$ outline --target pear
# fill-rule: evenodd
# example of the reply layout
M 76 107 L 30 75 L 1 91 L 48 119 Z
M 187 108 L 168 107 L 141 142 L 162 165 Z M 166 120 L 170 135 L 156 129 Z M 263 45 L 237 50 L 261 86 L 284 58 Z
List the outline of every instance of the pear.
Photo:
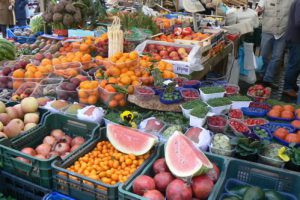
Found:
M 1 101 L 0 102 L 0 113 L 5 113 L 6 112 L 6 108 L 5 104 Z
M 17 136 L 22 132 L 24 128 L 24 124 L 22 120 L 18 119 L 14 119 L 12 120 L 4 127 L 4 131 L 3 131 L 7 136 L 9 138 L 13 138 Z
M 37 124 L 33 123 L 27 123 L 24 128 L 24 131 L 27 131 L 37 126 Z

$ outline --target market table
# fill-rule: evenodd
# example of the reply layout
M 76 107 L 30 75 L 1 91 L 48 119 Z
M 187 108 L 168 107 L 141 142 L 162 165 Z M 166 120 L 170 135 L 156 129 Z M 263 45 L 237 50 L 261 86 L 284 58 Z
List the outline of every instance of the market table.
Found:
M 228 56 L 232 51 L 233 47 L 233 45 L 234 44 L 230 43 L 226 45 L 222 51 L 212 57 L 202 64 L 204 68 L 202 71 L 196 71 L 191 74 L 191 78 L 196 80 L 200 80 L 204 78 L 203 77 L 207 75 L 208 72 L 215 70 L 219 72 L 222 71 L 222 72 L 226 72 L 226 71 Z

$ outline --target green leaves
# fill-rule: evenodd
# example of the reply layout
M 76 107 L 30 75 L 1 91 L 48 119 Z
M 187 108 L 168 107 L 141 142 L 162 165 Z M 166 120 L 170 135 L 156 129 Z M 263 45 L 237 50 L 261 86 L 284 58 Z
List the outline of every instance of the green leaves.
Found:
M 240 155 L 242 156 L 246 156 L 256 154 L 260 152 L 262 148 L 263 144 L 260 141 L 251 139 L 244 137 L 238 137 L 240 138 L 233 139 L 231 143 L 236 145 L 236 152 Z
M 228 99 L 232 101 L 251 101 L 251 99 L 249 97 L 240 95 L 235 95 L 233 96 L 229 96 Z
M 202 106 L 198 106 L 196 107 L 192 110 L 190 114 L 193 116 L 200 118 L 204 118 L 207 114 L 209 112 L 209 108 L 207 107 Z
M 220 93 L 225 92 L 225 91 L 224 87 L 203 87 L 199 89 L 205 94 L 209 94 Z
M 229 105 L 232 103 L 227 97 L 223 97 L 225 98 L 219 98 L 211 99 L 207 101 L 207 104 L 212 107 L 217 107 Z
M 203 107 L 207 106 L 205 103 L 200 100 L 196 99 L 198 100 L 194 100 L 183 103 L 182 106 L 183 108 L 188 110 L 191 109 L 192 109 L 198 106 L 203 106 Z

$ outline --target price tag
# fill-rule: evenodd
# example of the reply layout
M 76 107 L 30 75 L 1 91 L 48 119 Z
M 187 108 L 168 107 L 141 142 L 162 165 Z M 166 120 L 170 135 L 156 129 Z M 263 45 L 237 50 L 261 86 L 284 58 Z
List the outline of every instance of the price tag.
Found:
M 174 64 L 173 62 L 173 68 L 175 73 L 180 74 L 189 75 L 191 72 L 190 68 L 188 64 L 182 65 L 184 64 Z

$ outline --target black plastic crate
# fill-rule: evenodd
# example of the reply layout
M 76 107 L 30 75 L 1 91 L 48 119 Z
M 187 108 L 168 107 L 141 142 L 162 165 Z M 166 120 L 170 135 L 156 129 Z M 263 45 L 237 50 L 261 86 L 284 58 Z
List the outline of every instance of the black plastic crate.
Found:
M 0 185 L 0 191 L 7 197 L 9 196 L 14 198 L 18 200 L 41 200 L 45 195 L 46 194 L 50 192 L 50 190 L 48 189 L 32 183 L 9 173 L 1 170 L 0 174 L 1 178 L 0 179 L 1 184 Z

